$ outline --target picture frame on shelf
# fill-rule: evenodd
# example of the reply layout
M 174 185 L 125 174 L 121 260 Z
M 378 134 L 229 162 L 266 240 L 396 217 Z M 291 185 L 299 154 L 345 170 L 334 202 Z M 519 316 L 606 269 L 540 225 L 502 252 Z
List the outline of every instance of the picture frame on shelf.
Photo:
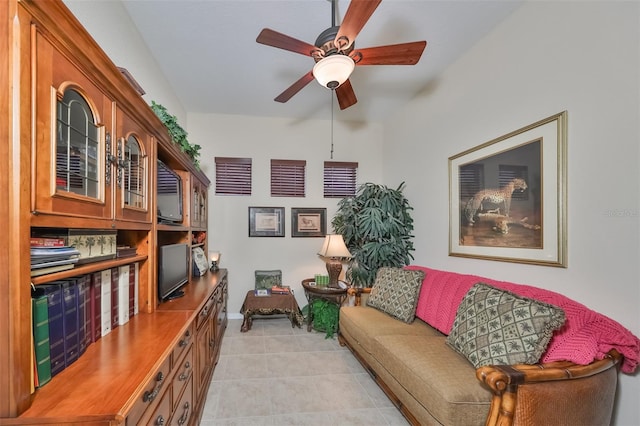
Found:
M 284 225 L 285 215 L 285 207 L 249 207 L 249 237 L 284 237 L 285 235 Z
M 292 218 L 291 223 L 292 229 L 291 233 L 292 237 L 324 237 L 326 234 L 326 208 L 291 208 L 291 214 Z
M 567 175 L 566 169 L 567 111 L 563 111 L 453 156 L 449 158 L 449 255 L 453 256 L 562 267 L 567 267 Z

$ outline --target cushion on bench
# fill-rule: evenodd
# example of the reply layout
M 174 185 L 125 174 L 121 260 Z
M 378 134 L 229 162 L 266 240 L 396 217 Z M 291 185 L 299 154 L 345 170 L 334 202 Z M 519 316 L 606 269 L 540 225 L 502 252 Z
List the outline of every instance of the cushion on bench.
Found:
M 353 338 L 370 354 L 374 344 L 374 340 L 377 336 L 386 335 L 404 335 L 417 336 L 421 335 L 434 336 L 443 336 L 443 335 L 419 319 L 409 324 L 403 322 L 395 319 L 389 315 L 372 307 L 364 306 L 343 306 L 340 311 L 340 328 L 348 329 Z
M 456 353 L 446 345 L 444 336 L 429 336 L 386 335 L 376 337 L 373 353 L 376 358 L 402 386 L 409 390 L 414 398 L 436 419 L 443 425 L 479 425 L 485 422 L 490 407 L 491 395 L 475 377 L 475 369 L 464 357 Z

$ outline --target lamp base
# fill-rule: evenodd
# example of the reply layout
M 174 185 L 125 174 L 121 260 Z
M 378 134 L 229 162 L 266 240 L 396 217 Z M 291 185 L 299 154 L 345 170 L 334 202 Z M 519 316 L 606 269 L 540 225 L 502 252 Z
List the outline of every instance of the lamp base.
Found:
M 338 279 L 342 270 L 342 264 L 339 260 L 333 259 L 328 259 L 326 263 L 326 267 L 329 277 L 329 282 L 328 287 L 335 288 L 340 288 L 338 284 Z

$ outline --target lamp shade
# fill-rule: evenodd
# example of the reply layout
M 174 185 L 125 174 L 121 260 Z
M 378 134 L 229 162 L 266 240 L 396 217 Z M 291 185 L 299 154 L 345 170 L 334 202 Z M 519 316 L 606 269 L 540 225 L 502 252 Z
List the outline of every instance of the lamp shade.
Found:
M 355 67 L 355 62 L 348 56 L 339 54 L 335 54 L 324 58 L 317 62 L 313 68 L 313 75 L 319 84 L 330 89 L 335 89 L 345 82 L 349 78 Z
M 336 234 L 330 234 L 326 236 L 321 249 L 318 253 L 318 255 L 327 258 L 351 258 L 352 256 L 345 244 L 342 235 Z

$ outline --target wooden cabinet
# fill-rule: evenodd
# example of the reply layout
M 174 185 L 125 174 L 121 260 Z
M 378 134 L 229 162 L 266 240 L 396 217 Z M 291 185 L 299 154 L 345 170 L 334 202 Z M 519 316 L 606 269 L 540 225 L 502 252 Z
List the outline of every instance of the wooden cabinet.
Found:
M 0 120 L 0 138 L 9 142 L 0 145 L 0 190 L 10 195 L 6 203 L 0 203 L 0 213 L 6 218 L 7 242 L 0 250 L 0 321 L 0 424 L 197 424 L 226 324 L 226 307 L 222 308 L 227 285 L 225 269 L 189 280 L 182 299 L 160 305 L 157 295 L 158 245 L 180 242 L 191 244 L 194 233 L 207 234 L 207 193 L 210 181 L 173 142 L 155 114 L 60 0 L 7 0 L 0 3 L 0 62 L 7 72 L 0 72 L 0 109 L 7 120 Z M 37 285 L 128 265 L 138 268 L 138 314 L 86 347 L 86 351 L 44 386 L 34 389 L 32 354 L 31 284 Z M 35 277 L 30 276 L 29 237 L 34 230 L 52 229 L 111 230 L 119 244 L 136 248 L 135 256 L 88 262 L 68 270 Z M 156 222 L 156 165 L 159 158 L 183 178 L 182 201 L 186 216 L 178 226 L 161 225 Z M 205 250 L 209 243 L 206 239 L 197 244 Z M 199 315 L 207 308 L 204 321 Z

